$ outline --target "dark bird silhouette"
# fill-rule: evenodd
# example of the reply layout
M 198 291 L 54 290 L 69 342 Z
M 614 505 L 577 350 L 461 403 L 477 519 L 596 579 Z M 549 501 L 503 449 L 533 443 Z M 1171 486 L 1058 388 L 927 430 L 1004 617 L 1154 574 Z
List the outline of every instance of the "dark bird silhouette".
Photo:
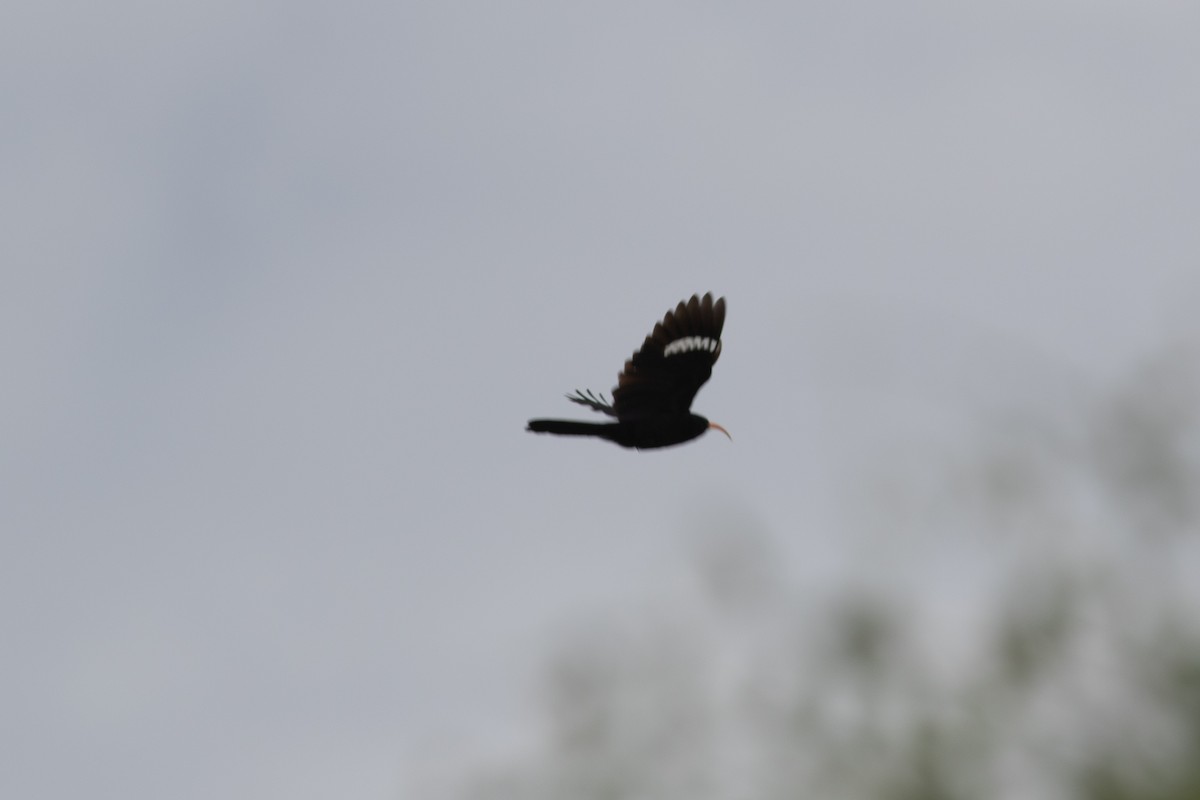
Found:
M 615 418 L 616 422 L 598 423 L 564 420 L 537 419 L 529 421 L 527 430 L 540 433 L 604 438 L 624 447 L 643 449 L 666 447 L 692 440 L 713 427 L 731 437 L 724 428 L 689 410 L 697 392 L 708 379 L 721 351 L 721 336 L 726 310 L 724 298 L 714 300 L 709 292 L 701 298 L 695 295 L 667 313 L 625 365 L 612 392 L 612 404 L 589 390 L 566 396 L 569 400 Z

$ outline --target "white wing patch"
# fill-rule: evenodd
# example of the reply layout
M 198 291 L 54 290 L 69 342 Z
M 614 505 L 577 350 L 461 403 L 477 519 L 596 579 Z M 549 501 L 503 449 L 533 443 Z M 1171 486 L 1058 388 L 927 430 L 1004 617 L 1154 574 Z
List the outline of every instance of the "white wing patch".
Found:
M 677 354 L 698 351 L 716 352 L 720 345 L 719 340 L 708 337 L 692 336 L 674 340 L 665 347 L 663 353 L 665 357 Z

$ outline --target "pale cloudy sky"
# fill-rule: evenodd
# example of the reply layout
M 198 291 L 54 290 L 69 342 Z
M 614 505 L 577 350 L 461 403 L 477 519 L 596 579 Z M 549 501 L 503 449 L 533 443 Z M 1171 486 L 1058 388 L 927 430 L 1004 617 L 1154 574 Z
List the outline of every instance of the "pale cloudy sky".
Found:
M 1108 380 L 1172 339 L 1192 334 L 1200 291 L 1200 6 L 1190 2 L 636 3 L 154 3 L 121 0 L 103 5 L 19 2 L 0 21 L 3 290 L 0 294 L 0 561 L 3 797 L 401 797 L 405 759 L 429 744 L 518 736 L 524 689 L 548 641 L 579 612 L 617 606 L 669 568 L 698 509 L 749 509 L 783 543 L 801 579 L 837 581 L 841 543 L 825 534 L 844 466 L 868 459 L 881 442 L 955 437 L 956 419 L 986 405 Z M 599 442 L 556 441 L 522 432 L 527 417 L 578 414 L 560 395 L 579 386 L 608 390 L 621 364 L 667 307 L 709 289 L 729 300 L 724 356 L 695 408 L 734 433 L 644 455 Z

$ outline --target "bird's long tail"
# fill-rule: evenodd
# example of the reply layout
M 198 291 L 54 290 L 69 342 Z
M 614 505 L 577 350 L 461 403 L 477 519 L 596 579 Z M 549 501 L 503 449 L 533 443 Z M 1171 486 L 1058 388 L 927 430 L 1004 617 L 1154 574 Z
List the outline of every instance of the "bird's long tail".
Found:
M 528 431 L 561 435 L 582 436 L 593 436 L 612 440 L 613 433 L 617 425 L 610 423 L 594 423 L 564 420 L 542 419 L 529 420 L 527 427 Z

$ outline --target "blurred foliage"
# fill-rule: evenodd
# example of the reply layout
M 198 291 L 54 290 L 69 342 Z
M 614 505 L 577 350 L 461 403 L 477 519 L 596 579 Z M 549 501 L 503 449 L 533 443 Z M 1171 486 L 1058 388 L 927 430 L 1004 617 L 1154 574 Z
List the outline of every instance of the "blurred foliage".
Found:
M 1149 365 L 1108 396 L 1057 416 L 1026 413 L 968 453 L 947 460 L 941 484 L 954 490 L 905 500 L 913 507 L 941 506 L 944 512 L 903 524 L 884 525 L 862 541 L 908 541 L 911 552 L 886 566 L 905 581 L 854 580 L 827 596 L 790 584 L 769 538 L 754 521 L 716 517 L 696 537 L 692 603 L 648 604 L 629 617 L 603 620 L 562 646 L 545 671 L 540 744 L 512 763 L 473 768 L 456 795 L 474 800 L 509 798 L 601 800 L 632 798 L 878 798 L 882 800 L 1200 800 L 1200 594 L 1197 408 L 1191 361 L 1175 354 Z M 960 554 L 957 568 L 934 573 L 929 564 L 948 549 Z

